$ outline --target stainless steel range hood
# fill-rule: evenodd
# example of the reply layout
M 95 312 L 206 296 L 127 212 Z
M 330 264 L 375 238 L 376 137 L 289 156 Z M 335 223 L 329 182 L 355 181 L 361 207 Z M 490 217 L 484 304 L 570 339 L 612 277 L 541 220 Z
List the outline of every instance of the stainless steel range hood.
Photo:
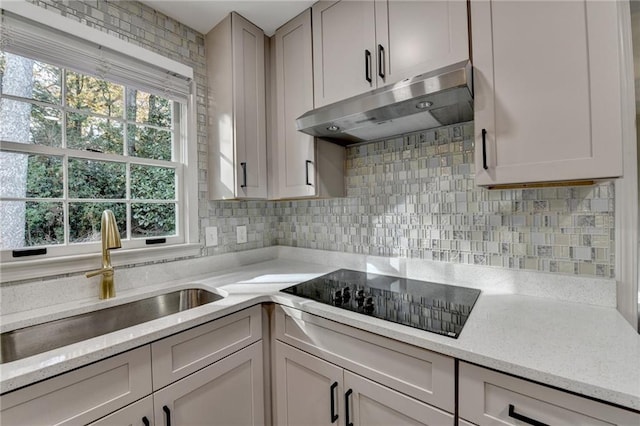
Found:
M 296 120 L 297 130 L 343 145 L 379 139 L 405 133 L 473 120 L 473 108 L 472 67 L 470 61 L 465 61 L 421 75 L 307 112 Z

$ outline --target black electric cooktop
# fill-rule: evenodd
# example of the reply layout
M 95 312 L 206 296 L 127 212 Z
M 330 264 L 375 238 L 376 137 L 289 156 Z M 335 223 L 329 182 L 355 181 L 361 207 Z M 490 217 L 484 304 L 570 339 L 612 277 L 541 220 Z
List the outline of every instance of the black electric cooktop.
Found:
M 454 338 L 458 337 L 480 293 L 480 290 L 370 273 L 341 269 L 282 290 L 284 292 L 363 314 Z

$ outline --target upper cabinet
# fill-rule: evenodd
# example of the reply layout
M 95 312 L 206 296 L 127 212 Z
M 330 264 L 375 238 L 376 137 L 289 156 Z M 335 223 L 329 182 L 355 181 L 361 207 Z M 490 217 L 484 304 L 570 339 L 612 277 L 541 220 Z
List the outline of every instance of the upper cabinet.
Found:
M 258 199 L 267 197 L 266 119 L 265 112 L 265 40 L 263 31 L 239 15 L 233 12 L 206 35 L 205 42 L 207 65 L 208 97 L 209 167 L 209 198 L 213 200 L 226 199 Z
M 521 1 L 471 1 L 471 9 L 475 100 L 476 181 L 478 185 L 492 186 L 555 181 L 573 181 L 622 176 L 621 72 L 619 43 L 618 2 L 569 1 L 555 2 Z
M 455 63 L 469 59 L 469 47 L 467 6 L 465 1 L 401 1 L 375 0 L 376 34 L 376 75 L 378 87 L 386 85 Z
M 373 1 L 341 1 L 337 2 L 321 1 L 313 5 L 313 50 L 315 107 L 326 105 L 367 91 L 376 87 L 375 74 L 375 16 Z
M 271 179 L 270 198 L 329 197 L 344 196 L 344 171 L 345 151 L 343 147 L 320 140 L 296 130 L 296 119 L 309 110 L 313 109 L 314 90 L 313 85 L 311 10 L 308 9 L 276 31 L 273 41 L 273 61 L 271 69 L 275 71 L 274 90 L 276 99 L 275 134 L 271 149 L 271 163 L 270 167 Z
M 325 105 L 450 64 L 469 59 L 467 9 L 465 1 L 390 1 L 386 0 L 366 1 L 342 1 L 337 2 L 321 1 L 313 5 L 313 51 L 315 108 Z

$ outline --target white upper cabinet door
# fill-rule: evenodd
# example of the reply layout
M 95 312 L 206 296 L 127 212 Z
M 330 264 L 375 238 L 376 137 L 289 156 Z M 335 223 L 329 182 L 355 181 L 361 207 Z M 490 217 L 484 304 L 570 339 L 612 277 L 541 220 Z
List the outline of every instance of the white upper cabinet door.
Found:
M 235 113 L 237 161 L 240 166 L 236 168 L 238 186 L 237 190 L 238 198 L 267 198 L 266 126 L 264 35 L 263 31 L 239 15 L 232 13 L 233 66 L 234 72 L 233 82 L 236 102 Z
M 376 87 L 375 16 L 373 1 L 348 1 L 344 0 L 339 2 L 321 1 L 313 5 L 312 11 L 313 19 L 313 37 L 314 95 L 316 108 L 368 91 Z
M 399 1 L 375 0 L 376 33 L 376 57 L 377 67 L 375 72 L 379 87 L 421 74 L 428 71 L 469 59 L 469 52 L 467 6 L 465 1 Z
M 475 98 L 476 184 L 488 186 L 540 182 L 571 181 L 622 176 L 621 63 L 618 36 L 618 2 L 594 1 L 471 1 L 471 9 Z
M 275 42 L 277 117 L 277 145 L 278 167 L 273 172 L 278 174 L 278 198 L 287 198 L 316 195 L 315 174 L 315 148 L 314 137 L 298 131 L 296 127 L 296 119 L 313 108 L 313 76 L 311 18 L 311 10 L 308 9 L 276 31 Z
M 265 68 L 264 37 L 263 31 L 236 13 L 232 13 L 206 35 L 205 44 L 207 65 L 209 162 L 209 198 L 213 200 L 228 199 L 258 199 L 267 197 L 267 181 L 265 93 Z

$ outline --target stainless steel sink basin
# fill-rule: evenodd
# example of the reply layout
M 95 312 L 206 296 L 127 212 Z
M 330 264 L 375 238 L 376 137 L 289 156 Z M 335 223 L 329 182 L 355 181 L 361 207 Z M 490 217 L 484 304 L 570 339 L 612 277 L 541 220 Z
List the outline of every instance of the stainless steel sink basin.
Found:
M 149 321 L 182 311 L 220 300 L 223 296 L 201 289 L 185 289 L 91 312 L 7 332 L 0 335 L 0 364 L 17 360 L 54 349 Z

